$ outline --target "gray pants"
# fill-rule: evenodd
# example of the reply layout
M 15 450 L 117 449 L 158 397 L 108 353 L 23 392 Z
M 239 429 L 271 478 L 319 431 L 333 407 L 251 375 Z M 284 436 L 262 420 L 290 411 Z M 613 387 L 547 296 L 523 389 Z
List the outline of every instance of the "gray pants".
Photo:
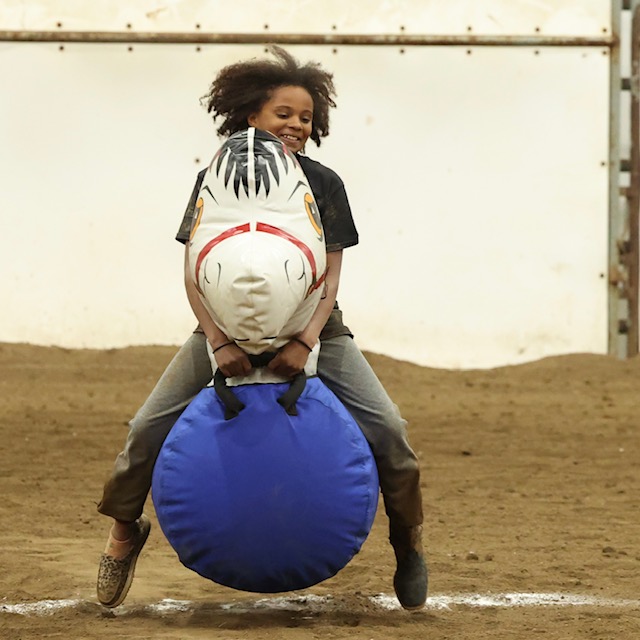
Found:
M 322 341 L 318 364 L 318 376 L 342 402 L 356 421 L 369 443 L 376 461 L 386 512 L 393 527 L 409 527 L 421 524 L 423 519 L 418 460 L 407 440 L 406 423 L 362 354 L 350 336 L 340 336 Z M 212 375 L 204 333 L 194 333 L 176 354 L 146 401 L 131 422 L 124 450 L 117 456 L 111 476 L 106 483 L 98 511 L 119 520 L 132 521 L 140 516 L 150 489 L 154 465 L 166 436 L 190 401 L 210 382 Z

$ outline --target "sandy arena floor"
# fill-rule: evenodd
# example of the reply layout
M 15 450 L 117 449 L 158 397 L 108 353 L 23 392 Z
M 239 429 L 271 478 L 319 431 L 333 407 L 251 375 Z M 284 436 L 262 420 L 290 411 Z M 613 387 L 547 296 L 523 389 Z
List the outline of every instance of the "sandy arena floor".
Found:
M 104 351 L 72 350 L 0 344 L 1 513 L 0 552 L 0 640 L 41 638 L 86 639 L 181 639 L 304 640 L 332 638 L 359 640 L 398 638 L 409 640 L 514 638 L 638 640 L 640 632 L 640 360 L 620 361 L 603 356 L 577 355 L 550 358 L 530 364 L 483 371 L 449 371 L 424 368 L 371 354 L 369 359 L 410 423 L 410 439 L 422 462 L 426 518 L 425 537 L 431 572 L 430 598 L 424 611 L 412 615 L 398 609 L 392 593 L 393 554 L 386 541 L 386 519 L 381 511 L 360 554 L 337 576 L 304 592 L 265 598 L 220 587 L 183 568 L 161 534 L 150 501 L 147 508 L 155 528 L 138 564 L 136 578 L 125 605 L 110 613 L 97 604 L 94 589 L 96 569 L 110 523 L 94 511 L 105 477 L 126 436 L 126 422 L 144 398 L 176 349 L 161 347 Z

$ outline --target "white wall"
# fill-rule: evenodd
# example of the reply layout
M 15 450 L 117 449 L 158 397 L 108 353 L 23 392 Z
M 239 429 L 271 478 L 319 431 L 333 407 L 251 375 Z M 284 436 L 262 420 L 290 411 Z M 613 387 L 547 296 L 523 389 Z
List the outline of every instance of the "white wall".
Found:
M 334 72 L 339 95 L 331 135 L 318 151 L 311 143 L 308 153 L 336 169 L 344 178 L 361 235 L 361 245 L 345 252 L 345 271 L 339 300 L 362 348 L 436 367 L 488 367 L 569 352 L 605 352 L 607 340 L 608 56 L 601 48 L 544 48 L 366 47 L 288 47 L 300 60 L 316 59 Z M 222 65 L 262 53 L 262 46 L 138 45 L 64 44 L 0 43 L 0 221 L 0 296 L 5 310 L 0 316 L 0 340 L 99 348 L 132 344 L 179 344 L 194 325 L 182 289 L 182 249 L 173 239 L 196 174 L 218 147 L 212 123 L 197 101 Z M 204 2 L 5 2 L 0 10 L 2 28 L 57 29 L 125 29 L 127 20 L 137 29 L 194 30 L 261 31 L 267 23 L 271 31 L 361 33 L 391 32 L 390 23 L 405 26 L 406 33 L 500 33 L 601 35 L 609 26 L 609 3 L 594 0 L 533 3 L 521 1 L 380 2 L 378 13 L 353 9 L 358 3 L 327 2 L 323 20 L 304 3 L 272 2 L 267 15 L 262 2 L 219 2 L 228 10 L 204 13 Z
M 335 33 L 395 33 L 420 34 L 530 34 L 599 36 L 610 29 L 611 0 L 447 0 L 355 0 L 348 2 L 340 0 L 172 0 L 18 0 L 3 0 L 0 15 L 3 29 L 120 30 L 172 32 L 196 30 L 225 33 L 249 32 L 296 33 L 331 33 L 335 29 Z

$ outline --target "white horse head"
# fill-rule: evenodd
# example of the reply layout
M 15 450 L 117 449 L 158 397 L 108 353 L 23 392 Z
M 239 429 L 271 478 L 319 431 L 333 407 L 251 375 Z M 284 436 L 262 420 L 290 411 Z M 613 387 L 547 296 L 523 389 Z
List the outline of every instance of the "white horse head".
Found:
M 307 179 L 296 158 L 279 139 L 267 132 L 250 128 L 230 137 L 216 154 L 207 170 L 200 190 L 190 241 L 189 256 L 191 274 L 206 307 L 217 325 L 250 355 L 279 348 L 306 326 L 319 302 L 326 273 L 326 254 L 323 231 L 317 206 Z

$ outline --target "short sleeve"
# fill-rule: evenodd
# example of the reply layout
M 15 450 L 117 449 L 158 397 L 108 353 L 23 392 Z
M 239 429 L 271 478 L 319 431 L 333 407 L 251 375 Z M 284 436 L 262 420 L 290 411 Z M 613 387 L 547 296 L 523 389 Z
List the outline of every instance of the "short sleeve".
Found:
M 175 238 L 181 243 L 186 244 L 190 237 L 195 208 L 198 196 L 204 177 L 206 170 L 202 170 L 198 175 L 179 228 Z
M 302 167 L 308 179 L 317 203 L 324 230 L 326 248 L 327 252 L 337 251 L 357 244 L 359 239 L 344 185 L 340 177 L 332 170 L 316 161 L 312 160 L 306 156 L 298 156 Z
M 321 215 L 325 236 L 325 243 L 327 252 L 337 251 L 357 244 L 359 239 L 344 186 L 341 182 L 336 189 L 326 197 Z

